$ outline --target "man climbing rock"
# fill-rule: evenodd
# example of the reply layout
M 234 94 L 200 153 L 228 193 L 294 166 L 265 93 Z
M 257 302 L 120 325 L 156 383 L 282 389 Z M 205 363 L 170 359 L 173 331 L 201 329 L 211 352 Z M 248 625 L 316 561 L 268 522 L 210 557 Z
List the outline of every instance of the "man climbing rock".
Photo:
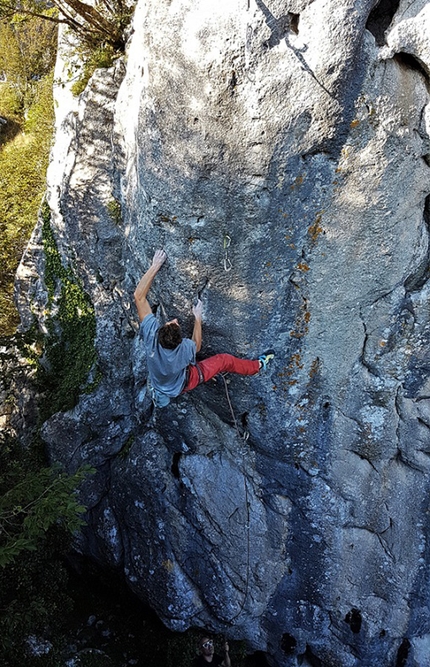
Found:
M 192 310 L 195 320 L 191 339 L 182 337 L 181 329 L 177 319 L 170 320 L 160 327 L 151 309 L 147 296 L 154 278 L 166 260 L 166 253 L 162 250 L 157 250 L 154 255 L 151 266 L 141 279 L 134 293 L 140 323 L 140 335 L 146 350 L 148 370 L 148 385 L 154 404 L 158 407 L 164 407 L 169 403 L 170 399 L 195 388 L 200 384 L 209 380 L 219 373 L 228 372 L 244 375 L 253 375 L 258 373 L 260 369 L 265 368 L 274 356 L 273 350 L 266 351 L 256 360 L 240 359 L 229 354 L 218 354 L 202 361 L 196 362 L 196 353 L 200 351 L 202 342 L 202 303 L 199 298 Z

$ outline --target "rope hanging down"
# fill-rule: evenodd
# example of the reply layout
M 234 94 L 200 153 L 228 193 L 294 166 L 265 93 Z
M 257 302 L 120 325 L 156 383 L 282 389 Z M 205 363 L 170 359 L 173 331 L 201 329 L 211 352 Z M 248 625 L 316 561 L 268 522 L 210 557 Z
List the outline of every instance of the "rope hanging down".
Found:
M 247 548 L 245 590 L 243 601 L 236 615 L 229 619 L 229 623 L 231 623 L 237 619 L 244 609 L 248 597 L 249 591 L 250 567 L 250 507 L 247 482 L 245 468 L 245 451 L 242 447 L 242 472 L 244 483 L 245 502 L 246 512 L 246 532 Z M 241 434 L 232 404 L 229 393 L 225 374 L 220 374 L 224 382 L 225 391 L 232 418 L 236 431 L 240 440 L 246 442 L 249 437 L 249 432 L 246 428 Z

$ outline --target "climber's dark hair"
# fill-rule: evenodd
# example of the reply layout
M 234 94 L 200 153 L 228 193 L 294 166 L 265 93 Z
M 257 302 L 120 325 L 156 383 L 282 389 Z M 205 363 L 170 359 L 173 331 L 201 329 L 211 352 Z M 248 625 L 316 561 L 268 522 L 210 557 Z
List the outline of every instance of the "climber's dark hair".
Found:
M 181 343 L 182 339 L 181 329 L 179 325 L 174 323 L 164 325 L 159 329 L 158 334 L 158 341 L 160 345 L 164 348 L 173 350 Z

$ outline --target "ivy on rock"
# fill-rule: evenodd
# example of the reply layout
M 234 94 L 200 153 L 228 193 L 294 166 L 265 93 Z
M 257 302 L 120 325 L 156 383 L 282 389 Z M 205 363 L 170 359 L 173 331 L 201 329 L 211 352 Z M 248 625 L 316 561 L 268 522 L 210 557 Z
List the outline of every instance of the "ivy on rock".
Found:
M 45 282 L 48 293 L 48 305 L 49 311 L 46 321 L 47 334 L 44 341 L 44 352 L 39 361 L 38 377 L 39 387 L 45 392 L 43 415 L 44 419 L 56 412 L 69 410 L 77 404 L 80 393 L 86 392 L 90 371 L 95 367 L 96 357 L 95 341 L 96 329 L 96 321 L 93 304 L 71 267 L 63 265 L 51 225 L 51 214 L 48 204 L 44 202 L 41 213 L 43 222 L 42 231 L 43 243 L 46 261 L 45 268 Z M 90 382 L 93 390 L 94 382 Z

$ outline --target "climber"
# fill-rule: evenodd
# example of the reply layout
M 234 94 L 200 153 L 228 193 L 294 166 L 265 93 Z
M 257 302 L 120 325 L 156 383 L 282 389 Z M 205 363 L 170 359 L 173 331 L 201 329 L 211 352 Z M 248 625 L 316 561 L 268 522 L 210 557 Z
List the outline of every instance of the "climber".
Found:
M 229 653 L 229 646 L 226 641 L 224 645 L 224 658 L 214 652 L 214 644 L 213 640 L 207 637 L 203 637 L 199 643 L 200 656 L 194 659 L 193 663 L 193 667 L 207 667 L 208 663 L 210 665 L 224 667 L 231 667 L 231 663 Z
M 154 279 L 167 257 L 163 250 L 157 250 L 154 255 L 151 266 L 141 279 L 134 293 L 139 319 L 141 323 L 139 335 L 143 342 L 146 350 L 148 370 L 148 387 L 154 404 L 158 407 L 164 407 L 169 403 L 170 399 L 195 388 L 200 384 L 209 380 L 219 373 L 228 372 L 244 375 L 253 375 L 258 373 L 261 368 L 266 369 L 269 362 L 274 356 L 273 350 L 266 351 L 256 360 L 240 359 L 229 354 L 218 354 L 202 361 L 196 362 L 196 353 L 200 351 L 202 342 L 202 303 L 199 298 L 192 309 L 195 320 L 191 339 L 182 337 L 181 329 L 177 319 L 170 320 L 160 327 L 147 300 L 147 295 Z

